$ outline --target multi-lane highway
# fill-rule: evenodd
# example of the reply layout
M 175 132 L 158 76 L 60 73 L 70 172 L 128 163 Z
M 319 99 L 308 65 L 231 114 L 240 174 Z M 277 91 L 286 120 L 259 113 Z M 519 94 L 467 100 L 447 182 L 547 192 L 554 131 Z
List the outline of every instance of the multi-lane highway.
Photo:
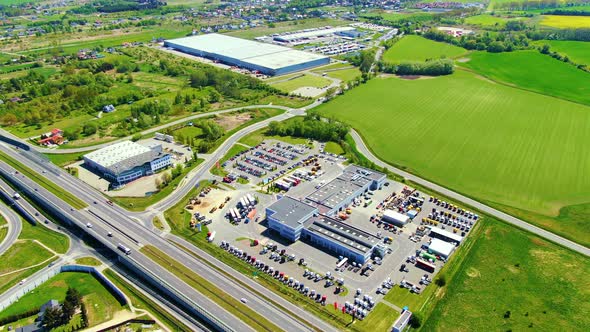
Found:
M 89 204 L 89 208 L 78 211 L 72 209 L 60 199 L 40 188 L 44 199 L 66 210 L 84 226 L 87 221 L 93 223 L 94 227 L 86 230 L 90 233 L 114 247 L 117 240 L 134 249 L 133 257 L 150 271 L 155 272 L 173 287 L 194 300 L 236 330 L 251 330 L 251 328 L 210 300 L 204 297 L 178 278 L 140 253 L 134 253 L 144 244 L 151 244 L 170 256 L 178 260 L 235 298 L 247 298 L 249 306 L 286 331 L 311 330 L 302 320 L 309 322 L 318 330 L 330 331 L 335 329 L 311 314 L 297 307 L 271 291 L 263 288 L 255 282 L 235 272 L 235 276 L 242 282 L 247 283 L 255 292 L 243 288 L 240 284 L 176 247 L 168 241 L 136 220 L 149 223 L 154 215 L 159 214 L 178 202 L 201 180 L 207 176 L 210 168 L 240 139 L 254 131 L 267 126 L 270 121 L 281 121 L 299 115 L 320 104 L 316 102 L 302 109 L 290 109 L 285 107 L 268 105 L 254 105 L 249 108 L 271 107 L 286 109 L 285 113 L 252 125 L 237 132 L 227 139 L 208 159 L 189 174 L 186 181 L 169 196 L 148 208 L 145 212 L 130 212 L 120 207 L 107 205 L 103 196 L 88 185 L 39 157 L 34 152 L 16 151 L 6 145 L 0 145 L 0 149 L 17 160 L 40 173 L 63 188 Z M 589 249 L 492 208 L 448 189 L 396 168 L 380 160 L 372 154 L 358 133 L 352 130 L 352 135 L 360 152 L 380 167 L 385 167 L 406 178 L 497 217 L 584 254 L 590 255 Z M 35 147 L 36 150 L 50 153 L 79 152 L 99 148 L 101 145 L 88 148 L 56 150 L 51 150 Z M 230 268 L 186 242 L 182 244 L 192 249 L 199 255 L 224 268 Z M 233 109 L 197 115 L 176 121 L 180 123 L 192 118 L 237 110 Z M 32 187 L 39 187 L 33 182 L 24 178 L 18 178 Z M 170 123 L 147 131 L 145 133 L 156 131 L 174 123 Z M 114 238 L 109 238 L 106 234 L 114 230 Z M 279 309 L 273 304 L 277 303 L 287 310 Z M 128 240 L 134 238 L 138 243 Z M 2 169 L 8 165 L 1 164 Z M 267 301 L 266 298 L 271 299 L 273 303 Z
M 15 151 L 0 144 L 0 149 L 10 154 L 13 158 L 40 173 L 66 190 L 89 204 L 89 208 L 78 211 L 70 209 L 69 213 L 73 215 L 79 220 L 85 221 L 80 225 L 83 229 L 88 221 L 94 226 L 87 231 L 95 234 L 99 231 L 98 236 L 115 246 L 118 241 L 124 241 L 125 245 L 135 250 L 145 244 L 149 244 L 155 246 L 169 256 L 181 261 L 186 266 L 228 293 L 236 299 L 247 298 L 250 307 L 286 331 L 298 331 L 311 330 L 298 317 L 305 319 L 321 330 L 326 331 L 334 330 L 331 326 L 312 315 L 305 312 L 297 316 L 284 312 L 257 294 L 245 289 L 239 284 L 183 251 L 142 225 L 127 216 L 125 211 L 119 207 L 107 205 L 103 196 L 76 178 L 70 176 L 62 170 L 46 161 L 41 163 L 34 154 L 22 150 Z M 200 295 L 192 298 L 199 298 L 198 303 L 207 308 L 212 307 L 216 316 L 234 324 L 236 330 L 246 330 L 250 329 L 233 316 L 212 303 L 201 303 L 204 296 Z M 186 294 L 197 293 L 190 286 L 172 278 L 168 278 L 175 288 Z M 150 271 L 163 270 L 146 257 L 133 253 L 132 258 L 141 260 L 142 265 L 147 266 Z M 47 192 L 43 195 L 46 199 L 67 209 L 67 205 L 59 199 Z M 297 307 L 287 301 L 281 304 L 292 312 L 297 311 Z M 259 290 L 267 297 L 277 297 L 270 291 L 263 288 Z M 109 238 L 106 234 L 110 231 L 119 237 Z M 23 177 L 21 181 L 28 181 L 30 186 L 37 186 L 31 181 Z M 131 242 L 126 236 L 136 239 L 140 244 Z M 157 272 L 161 276 L 171 273 Z M 37 188 L 37 192 L 46 191 L 41 188 Z M 114 225 L 116 229 L 109 228 L 109 224 Z M 116 234 L 120 229 L 122 234 Z

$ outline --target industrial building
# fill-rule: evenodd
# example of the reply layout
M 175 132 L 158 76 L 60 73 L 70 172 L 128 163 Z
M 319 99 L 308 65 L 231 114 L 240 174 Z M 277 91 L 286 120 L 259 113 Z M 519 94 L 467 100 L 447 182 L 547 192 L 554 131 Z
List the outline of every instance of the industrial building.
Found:
M 445 230 L 440 229 L 436 227 L 429 227 L 430 229 L 429 237 L 440 239 L 444 241 L 458 244 L 461 243 L 462 239 L 463 238 L 459 235 Z
M 352 27 L 327 27 L 323 28 L 317 28 L 309 29 L 305 31 L 301 31 L 292 33 L 288 33 L 277 35 L 273 35 L 273 40 L 284 43 L 294 43 L 306 40 L 310 40 L 315 39 L 321 37 L 326 37 L 331 36 L 335 34 L 350 33 L 352 31 L 356 31 L 356 29 Z
M 351 203 L 355 198 L 371 189 L 377 189 L 382 186 L 386 178 L 385 174 L 366 169 L 352 164 L 345 169 L 341 175 L 311 194 L 301 201 L 285 195 L 265 209 L 269 228 L 277 232 L 283 237 L 292 242 L 302 239 L 329 252 L 346 257 L 355 262 L 364 263 L 369 260 L 380 242 L 376 236 L 351 225 L 331 217 L 344 207 Z
M 402 227 L 408 223 L 410 219 L 411 218 L 407 215 L 399 213 L 399 212 L 387 209 L 383 213 L 382 217 L 382 221 L 392 224 L 399 227 Z
M 412 316 L 412 312 L 411 312 L 406 308 L 404 307 L 403 311 L 399 317 L 398 317 L 394 323 L 392 330 L 392 332 L 402 332 L 407 326 Z
M 430 252 L 431 252 L 436 255 L 438 255 L 444 258 L 448 258 L 456 248 L 453 244 L 445 241 L 434 238 L 431 242 L 428 247 Z
M 332 216 L 336 214 L 345 207 L 351 204 L 354 199 L 370 190 L 375 190 L 381 188 L 385 182 L 386 178 L 385 174 L 355 165 L 351 165 L 343 170 L 342 174 L 315 191 L 306 197 L 305 201 L 310 204 L 318 207 L 320 213 Z
M 165 41 L 164 46 L 189 54 L 207 58 L 227 64 L 273 76 L 299 71 L 322 65 L 329 64 L 330 58 L 325 56 L 291 49 L 286 47 L 259 42 L 213 33 L 204 35 L 186 37 Z
M 84 165 L 102 176 L 116 185 L 122 185 L 146 175 L 151 175 L 158 171 L 171 165 L 171 158 L 170 154 L 164 153 L 160 144 L 156 144 L 148 147 L 129 141 L 123 141 L 84 155 Z

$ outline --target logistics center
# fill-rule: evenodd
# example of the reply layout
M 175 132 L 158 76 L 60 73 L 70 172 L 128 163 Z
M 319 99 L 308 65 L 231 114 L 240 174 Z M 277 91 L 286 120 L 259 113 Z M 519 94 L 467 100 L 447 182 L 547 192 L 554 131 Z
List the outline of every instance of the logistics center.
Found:
M 369 260 L 381 241 L 374 235 L 337 219 L 333 217 L 356 198 L 369 190 L 374 190 L 382 187 L 386 179 L 386 175 L 354 165 L 350 165 L 337 177 L 309 195 L 302 202 L 286 195 L 265 209 L 269 228 L 277 232 L 283 237 L 293 242 L 301 239 L 362 264 Z
M 292 49 L 287 47 L 269 44 L 213 33 L 203 35 L 186 37 L 165 41 L 163 46 L 172 48 L 181 52 L 222 62 L 226 64 L 260 72 L 267 75 L 281 75 L 331 63 L 329 57 Z
M 158 171 L 171 165 L 172 162 L 170 154 L 164 153 L 160 144 L 156 144 L 148 147 L 129 141 L 123 141 L 84 155 L 84 164 L 89 168 L 97 172 L 102 176 L 116 185 L 122 185 L 146 175 L 151 175 Z

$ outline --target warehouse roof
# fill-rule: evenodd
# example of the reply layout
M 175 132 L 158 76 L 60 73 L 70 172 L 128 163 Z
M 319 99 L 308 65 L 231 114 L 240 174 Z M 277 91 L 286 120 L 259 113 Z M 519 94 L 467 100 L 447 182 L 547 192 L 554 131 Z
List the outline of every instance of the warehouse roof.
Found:
M 278 40 L 290 41 L 302 39 L 307 38 L 311 38 L 320 36 L 324 36 L 332 34 L 339 32 L 355 30 L 355 28 L 351 27 L 337 27 L 333 28 L 319 28 L 311 29 L 308 31 L 299 32 L 281 35 L 274 38 Z
M 338 220 L 330 218 L 326 216 L 321 216 L 314 219 L 313 223 L 307 228 L 308 231 L 313 232 L 330 241 L 334 241 L 338 242 L 354 251 L 364 254 L 372 249 L 379 241 L 377 237 L 371 234 L 353 226 L 342 222 Z
M 435 238 L 436 239 L 432 239 L 430 245 L 429 244 L 429 249 L 436 254 L 443 255 L 441 256 L 448 257 L 452 253 L 456 246 L 448 242 L 440 240 Z
M 107 169 L 112 173 L 116 175 L 143 164 L 152 161 L 162 154 L 142 145 L 129 141 L 123 141 L 92 152 L 85 155 L 84 158 Z
M 462 237 L 456 234 L 434 227 L 430 227 L 431 231 L 431 237 L 436 234 L 449 239 L 453 240 L 457 242 L 461 242 L 462 241 Z
M 318 210 L 312 206 L 288 196 L 284 196 L 266 209 L 275 212 L 270 215 L 271 217 L 293 228 L 297 227 L 306 221 L 310 214 Z
M 203 52 L 222 56 L 274 69 L 325 58 L 325 56 L 296 50 L 286 47 L 243 39 L 220 34 L 214 33 L 180 38 L 166 41 L 166 45 L 171 47 L 180 46 L 197 50 Z

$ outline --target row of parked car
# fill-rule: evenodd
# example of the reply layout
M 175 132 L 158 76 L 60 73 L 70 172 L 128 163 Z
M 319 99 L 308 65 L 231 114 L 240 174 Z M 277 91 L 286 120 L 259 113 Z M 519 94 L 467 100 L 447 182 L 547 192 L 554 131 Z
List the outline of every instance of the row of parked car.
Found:
M 327 298 L 315 290 L 305 286 L 305 284 L 289 276 L 283 272 L 277 270 L 261 261 L 257 260 L 254 256 L 250 255 L 246 252 L 231 245 L 226 241 L 221 241 L 220 247 L 228 251 L 228 252 L 252 265 L 261 271 L 269 275 L 300 292 L 302 294 L 309 296 L 319 303 L 325 305 Z
M 256 157 L 261 159 L 278 165 L 283 166 L 287 164 L 287 161 L 276 157 L 269 154 L 265 153 L 261 151 L 255 151 L 254 154 Z

